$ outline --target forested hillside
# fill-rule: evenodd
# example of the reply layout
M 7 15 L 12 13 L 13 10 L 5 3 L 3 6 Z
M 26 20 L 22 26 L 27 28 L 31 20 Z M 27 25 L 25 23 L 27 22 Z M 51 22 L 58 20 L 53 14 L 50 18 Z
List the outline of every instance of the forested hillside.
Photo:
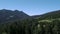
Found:
M 29 17 L 27 14 L 28 18 L 21 20 L 18 19 L 17 20 L 15 19 L 15 21 L 12 20 L 13 21 L 5 22 L 6 23 L 0 24 L 0 34 L 60 34 L 60 10 L 57 11 L 54 11 L 41 15 L 35 17 L 33 16 L 33 17 L 31 16 Z M 20 13 L 18 12 L 18 13 L 16 12 L 17 14 L 19 13 L 19 14 L 21 14 L 21 12 Z M 21 15 L 23 19 L 23 16 Z M 5 13 L 4 11 L 3 13 Z M 18 15 L 16 15 L 17 17 Z M 10 13 L 10 12 L 9 12 Z M 7 13 L 6 13 L 7 14 Z M 13 13 L 12 13 L 13 14 Z M 25 18 L 25 17 L 24 17 Z M 31 17 L 31 18 L 30 17 Z M 29 19 L 30 18 L 30 19 Z M 0 19 L 1 20 L 1 19 Z

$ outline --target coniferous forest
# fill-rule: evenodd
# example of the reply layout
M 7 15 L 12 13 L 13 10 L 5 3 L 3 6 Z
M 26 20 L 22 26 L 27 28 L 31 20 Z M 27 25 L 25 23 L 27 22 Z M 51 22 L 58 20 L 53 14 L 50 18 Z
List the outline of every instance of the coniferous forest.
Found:
M 13 19 L 12 16 L 10 16 L 12 18 L 8 19 L 8 21 L 6 20 L 6 21 L 0 22 L 1 24 L 0 24 L 0 34 L 60 34 L 60 18 L 59 18 L 60 17 L 60 10 L 51 12 L 42 15 L 38 15 L 38 16 L 30 16 L 30 17 L 28 16 L 29 18 L 26 18 L 24 17 L 24 19 L 20 20 L 21 18 L 18 19 L 18 16 L 16 17 L 17 14 L 18 14 L 19 12 L 17 14 L 16 13 L 13 14 L 15 15 L 15 18 Z M 21 17 L 22 15 L 27 15 L 23 13 L 23 14 L 21 14 Z M 8 11 L 8 10 L 4 10 L 4 11 Z M 6 15 L 8 12 L 6 12 Z M 3 11 L 2 13 L 4 13 L 5 14 Z M 1 17 L 0 18 L 1 19 Z M 11 13 L 10 14 L 11 14 Z M 1 14 L 0 14 L 1 15 Z M 16 15 L 15 15 L 16 14 Z M 8 16 L 8 15 L 7 15 Z M 3 19 L 2 20 L 3 20 Z

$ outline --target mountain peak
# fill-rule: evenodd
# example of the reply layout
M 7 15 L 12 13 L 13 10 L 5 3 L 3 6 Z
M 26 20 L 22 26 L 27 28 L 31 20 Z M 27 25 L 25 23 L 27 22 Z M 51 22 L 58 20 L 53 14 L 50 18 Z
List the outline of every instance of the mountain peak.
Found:
M 13 10 L 15 11 L 3 9 L 1 10 L 0 11 L 0 22 L 4 22 L 2 21 L 6 22 L 7 21 L 18 20 L 18 19 L 21 20 L 31 17 L 22 11 L 17 10 Z

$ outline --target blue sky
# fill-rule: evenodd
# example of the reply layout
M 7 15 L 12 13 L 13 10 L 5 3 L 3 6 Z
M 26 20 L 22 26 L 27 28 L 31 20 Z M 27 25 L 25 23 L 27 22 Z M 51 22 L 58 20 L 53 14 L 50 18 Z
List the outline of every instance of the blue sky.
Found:
M 15 10 L 16 9 L 24 12 L 29 15 L 37 15 L 46 13 L 51 11 L 60 10 L 60 0 L 0 0 L 0 9 L 6 9 Z

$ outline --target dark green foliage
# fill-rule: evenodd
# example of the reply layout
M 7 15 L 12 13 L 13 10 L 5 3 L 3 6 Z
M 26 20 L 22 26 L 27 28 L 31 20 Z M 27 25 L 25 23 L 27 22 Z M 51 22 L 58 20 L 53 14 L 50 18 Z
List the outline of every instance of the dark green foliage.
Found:
M 51 22 L 44 21 L 40 22 L 37 22 L 39 21 L 35 19 L 29 20 L 30 19 L 27 19 L 20 21 L 21 20 L 13 22 L 9 23 L 3 24 L 0 25 L 0 33 L 3 34 L 1 33 L 14 34 L 60 34 L 60 20 L 58 19 L 56 19 Z
M 60 34 L 60 18 L 59 18 L 60 17 L 58 14 L 55 14 L 56 12 L 54 13 L 55 15 L 52 15 L 53 13 L 52 14 L 45 15 L 44 18 L 43 17 L 42 18 L 41 17 L 36 19 L 24 19 L 24 20 L 19 20 L 18 18 L 17 20 L 14 21 L 12 20 L 12 21 L 9 21 L 5 23 L 0 24 L 0 34 Z M 52 15 L 52 18 L 51 15 Z M 57 15 L 57 16 L 54 16 Z M 17 10 L 16 10 L 17 11 Z

